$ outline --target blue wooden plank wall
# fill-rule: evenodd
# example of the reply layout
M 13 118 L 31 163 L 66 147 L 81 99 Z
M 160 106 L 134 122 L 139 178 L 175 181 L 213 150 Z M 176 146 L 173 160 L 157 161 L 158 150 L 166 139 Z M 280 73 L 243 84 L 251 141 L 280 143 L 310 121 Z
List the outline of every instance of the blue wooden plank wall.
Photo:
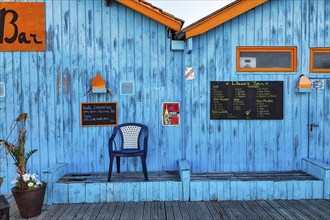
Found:
M 330 19 L 329 4 L 324 1 L 277 1 L 273 0 L 193 39 L 193 53 L 185 55 L 184 66 L 194 66 L 196 71 L 195 81 L 184 81 L 184 105 L 186 117 L 183 124 L 185 133 L 184 144 L 186 148 L 186 159 L 191 162 L 192 172 L 201 171 L 259 171 L 300 169 L 301 158 L 310 156 L 326 163 L 330 163 L 329 140 L 321 131 L 317 143 L 321 143 L 320 150 L 314 146 L 314 150 L 308 152 L 309 133 L 308 132 L 309 114 L 308 110 L 309 96 L 316 96 L 311 94 L 298 94 L 293 91 L 297 80 L 301 74 L 314 78 L 330 78 L 330 74 L 309 74 L 309 47 L 330 47 L 329 27 Z M 216 120 L 209 120 L 209 81 L 232 81 L 277 80 L 284 81 L 284 120 Z M 298 50 L 298 71 L 294 73 L 236 73 L 235 61 L 236 57 L 236 46 L 296 46 Z M 319 97 L 318 115 L 322 124 L 323 132 L 329 131 L 330 120 L 329 115 L 329 80 L 327 80 L 324 89 Z
M 0 137 L 5 136 L 12 120 L 22 112 L 29 112 L 27 149 L 36 148 L 40 151 L 32 159 L 29 165 L 31 172 L 39 173 L 60 162 L 67 162 L 69 172 L 90 172 L 107 171 L 109 159 L 106 145 L 112 127 L 80 127 L 79 102 L 119 102 L 119 123 L 134 121 L 146 124 L 150 129 L 150 142 L 147 163 L 149 171 L 177 169 L 177 159 L 187 159 L 190 163 L 192 172 L 233 171 L 266 171 L 295 170 L 300 169 L 301 158 L 308 157 L 308 94 L 295 94 L 294 89 L 297 78 L 301 74 L 309 75 L 309 47 L 330 47 L 330 7 L 326 0 L 282 1 L 272 0 L 200 36 L 193 38 L 193 50 L 190 55 L 182 51 L 175 52 L 171 51 L 166 27 L 114 1 L 110 7 L 105 7 L 103 1 L 76 0 L 46 0 L 46 10 L 47 52 L 0 52 L 0 82 L 6 82 L 6 98 L 0 98 Z M 209 109 L 210 103 L 209 82 L 215 80 L 219 81 L 278 80 L 284 81 L 284 120 L 267 121 L 255 120 L 210 120 Z M 298 73 L 235 73 L 235 52 L 236 46 L 298 46 Z M 176 127 L 161 127 L 161 104 L 166 101 L 181 102 L 181 125 Z M 92 78 L 99 72 L 115 95 L 91 94 L 83 96 L 90 87 Z M 121 81 L 135 81 L 135 96 L 121 96 L 119 90 Z M 10 182 L 14 176 L 14 167 L 3 165 L 1 173 L 7 177 L 1 191 L 8 192 L 11 186 Z M 122 169 L 132 171 L 141 169 L 139 159 L 122 160 Z M 183 76 L 184 68 L 190 66 L 195 67 L 195 81 L 184 81 Z M 329 162 L 329 141 L 325 146 L 325 156 L 313 151 L 315 158 L 324 158 L 322 162 Z M 330 74 L 313 74 L 313 78 L 330 78 Z M 330 124 L 329 117 L 324 117 L 324 123 Z

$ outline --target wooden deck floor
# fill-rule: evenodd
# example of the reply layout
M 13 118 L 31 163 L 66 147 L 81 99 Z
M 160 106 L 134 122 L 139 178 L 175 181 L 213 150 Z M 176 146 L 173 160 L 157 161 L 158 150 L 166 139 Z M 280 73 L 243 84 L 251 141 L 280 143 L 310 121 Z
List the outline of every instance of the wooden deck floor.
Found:
M 144 220 L 153 219 L 179 219 L 183 220 L 194 219 L 202 220 L 211 219 L 257 219 L 261 220 L 270 219 L 309 219 L 330 219 L 330 200 L 277 200 L 273 201 L 229 201 L 189 202 L 152 202 L 108 203 L 98 203 L 45 205 L 41 214 L 37 217 L 30 219 L 43 219 L 47 220 L 54 219 L 64 220 L 77 219 L 84 219 L 88 220 L 97 219 L 104 219 L 108 220 L 113 219 L 131 220 L 136 219 Z M 12 196 L 8 196 L 8 200 L 11 204 L 10 213 L 10 220 L 21 219 L 16 205 Z
M 227 180 L 231 181 L 235 180 L 246 181 L 250 181 L 254 180 L 265 181 L 270 180 L 274 181 L 293 180 L 316 180 L 318 179 L 304 172 L 300 171 L 293 171 L 289 172 L 232 172 L 224 173 L 226 172 L 216 173 L 191 173 L 191 180 L 194 181 L 207 180 L 205 181 L 218 180 Z M 91 183 L 94 182 L 107 182 L 107 177 L 108 173 L 68 173 L 58 181 L 63 183 L 76 182 L 76 183 L 81 182 Z M 112 182 L 144 182 L 144 177 L 142 172 L 129 172 L 119 173 L 113 172 L 112 177 Z M 178 172 L 174 171 L 160 171 L 158 172 L 149 172 L 148 174 L 150 182 L 155 181 L 180 181 L 180 177 Z

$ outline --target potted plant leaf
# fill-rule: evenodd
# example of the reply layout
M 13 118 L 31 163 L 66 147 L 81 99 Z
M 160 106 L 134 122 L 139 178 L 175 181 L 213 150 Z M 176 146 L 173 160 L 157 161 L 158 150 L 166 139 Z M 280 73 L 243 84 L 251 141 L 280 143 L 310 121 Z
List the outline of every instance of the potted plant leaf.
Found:
M 39 215 L 41 212 L 47 183 L 38 180 L 36 174 L 32 174 L 28 173 L 27 167 L 27 163 L 32 155 L 38 151 L 35 149 L 25 153 L 26 131 L 25 127 L 28 114 L 23 112 L 20 116 L 13 121 L 8 137 L 6 139 L 0 140 L 0 144 L 4 149 L 6 155 L 10 155 L 14 162 L 16 169 L 16 174 L 15 178 L 11 183 L 16 185 L 11 190 L 14 198 L 18 207 L 20 214 L 22 218 L 30 218 Z M 15 137 L 13 142 L 8 142 L 11 136 L 15 129 L 17 129 L 17 136 Z

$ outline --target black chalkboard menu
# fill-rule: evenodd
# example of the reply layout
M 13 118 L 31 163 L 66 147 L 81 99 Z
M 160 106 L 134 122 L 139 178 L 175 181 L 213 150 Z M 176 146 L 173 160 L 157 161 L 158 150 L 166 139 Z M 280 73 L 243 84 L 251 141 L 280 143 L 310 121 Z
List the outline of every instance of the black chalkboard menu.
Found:
M 283 81 L 220 81 L 210 81 L 210 118 L 215 120 L 220 119 L 283 119 Z
M 80 109 L 81 121 L 81 126 L 116 126 L 118 123 L 118 115 L 117 106 L 118 106 L 117 102 L 99 102 L 95 103 L 91 102 L 87 102 L 85 103 L 81 103 Z

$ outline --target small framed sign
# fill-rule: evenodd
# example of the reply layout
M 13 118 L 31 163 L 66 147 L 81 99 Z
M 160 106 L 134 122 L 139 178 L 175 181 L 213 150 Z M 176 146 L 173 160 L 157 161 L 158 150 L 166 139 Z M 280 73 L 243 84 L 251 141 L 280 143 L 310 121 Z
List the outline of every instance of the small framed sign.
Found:
M 186 67 L 185 70 L 185 80 L 194 80 L 194 67 Z
M 118 123 L 118 103 L 116 102 L 81 102 L 80 105 L 81 122 L 81 126 L 116 126 Z
M 180 103 L 178 102 L 166 102 L 162 103 L 162 125 L 165 126 L 179 126 L 180 124 Z
M 46 38 L 45 15 L 45 2 L 5 2 L 1 1 L 0 4 L 0 51 L 39 51 L 43 52 L 46 51 Z

